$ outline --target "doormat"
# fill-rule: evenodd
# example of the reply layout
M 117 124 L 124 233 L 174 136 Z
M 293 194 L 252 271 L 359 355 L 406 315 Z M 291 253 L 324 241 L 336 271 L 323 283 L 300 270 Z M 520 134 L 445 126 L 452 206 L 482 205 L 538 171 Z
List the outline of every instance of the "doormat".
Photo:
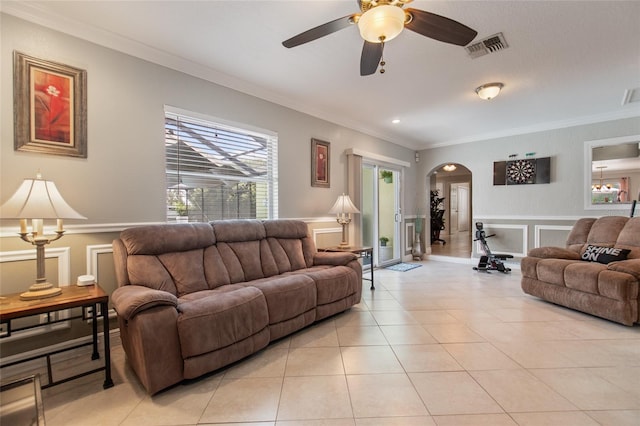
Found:
M 404 272 L 423 266 L 420 264 L 400 263 L 384 268 L 386 269 L 396 271 Z

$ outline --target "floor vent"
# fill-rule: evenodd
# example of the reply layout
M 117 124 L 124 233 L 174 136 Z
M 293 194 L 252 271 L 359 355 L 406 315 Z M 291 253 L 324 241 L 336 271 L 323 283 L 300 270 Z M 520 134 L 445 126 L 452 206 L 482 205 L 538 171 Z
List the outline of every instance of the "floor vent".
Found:
M 465 47 L 468 53 L 471 58 L 476 58 L 490 53 L 494 53 L 500 50 L 508 48 L 508 45 L 502 33 L 498 33 L 488 37 L 478 42 L 469 45 Z

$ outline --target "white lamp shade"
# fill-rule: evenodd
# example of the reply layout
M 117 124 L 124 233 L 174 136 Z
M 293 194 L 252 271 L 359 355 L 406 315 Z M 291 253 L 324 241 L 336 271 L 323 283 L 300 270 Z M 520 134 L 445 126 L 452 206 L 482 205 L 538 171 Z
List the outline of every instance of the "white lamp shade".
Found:
M 405 19 L 405 12 L 400 7 L 391 5 L 379 5 L 368 10 L 358 19 L 358 27 L 362 38 L 369 42 L 375 43 L 386 42 L 390 41 L 401 33 L 404 27 Z
M 22 184 L 9 200 L 6 201 L 0 208 L 0 217 L 5 218 L 32 219 L 87 219 L 74 210 L 63 198 L 52 181 L 48 181 L 41 179 L 25 179 Z
M 484 100 L 490 100 L 496 97 L 504 86 L 502 83 L 489 83 L 479 87 L 475 90 L 479 97 Z
M 336 202 L 330 210 L 329 213 L 333 214 L 354 213 L 360 213 L 360 212 L 353 203 L 348 195 L 343 194 L 339 196 Z

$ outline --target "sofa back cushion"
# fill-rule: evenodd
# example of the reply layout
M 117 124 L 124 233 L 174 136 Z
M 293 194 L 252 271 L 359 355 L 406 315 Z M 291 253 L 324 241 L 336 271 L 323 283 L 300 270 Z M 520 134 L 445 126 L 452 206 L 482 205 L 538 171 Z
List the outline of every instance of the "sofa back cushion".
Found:
M 577 221 L 572 228 L 566 242 L 566 248 L 573 251 L 579 253 L 582 251 L 590 231 L 593 224 L 596 220 L 595 218 L 582 218 Z
M 202 263 L 204 249 L 215 244 L 215 237 L 209 224 L 199 223 L 195 224 L 181 224 L 151 225 L 127 229 L 121 232 L 120 240 L 126 252 L 127 271 L 129 284 L 144 286 L 159 290 L 167 291 L 177 296 L 202 289 L 207 289 Z
M 615 244 L 615 248 L 627 249 L 631 250 L 628 256 L 629 259 L 636 259 L 640 258 L 640 217 L 635 217 L 629 219 L 621 231 Z
M 313 239 L 310 237 L 308 228 L 305 222 L 293 220 L 265 220 L 263 223 L 271 252 L 277 265 L 277 273 L 283 273 L 311 267 L 313 264 L 313 259 L 316 249 Z
M 262 221 L 256 220 L 227 220 L 211 222 L 217 241 L 217 249 L 228 274 L 230 283 L 244 282 L 262 278 L 273 275 L 276 270 L 275 261 L 266 241 L 266 233 Z M 215 283 L 210 283 L 211 288 L 215 287 Z M 266 270 L 268 274 L 264 275 Z

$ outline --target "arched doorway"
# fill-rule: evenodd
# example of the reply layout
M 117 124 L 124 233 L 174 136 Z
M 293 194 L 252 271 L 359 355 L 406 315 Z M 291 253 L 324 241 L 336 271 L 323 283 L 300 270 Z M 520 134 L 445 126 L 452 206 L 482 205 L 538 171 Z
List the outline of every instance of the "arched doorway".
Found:
M 473 228 L 471 223 L 472 219 L 472 172 L 463 165 L 458 163 L 447 163 L 439 166 L 431 171 L 429 180 L 430 193 L 435 193 L 437 198 L 432 204 L 431 215 L 432 234 L 431 255 L 471 259 Z

